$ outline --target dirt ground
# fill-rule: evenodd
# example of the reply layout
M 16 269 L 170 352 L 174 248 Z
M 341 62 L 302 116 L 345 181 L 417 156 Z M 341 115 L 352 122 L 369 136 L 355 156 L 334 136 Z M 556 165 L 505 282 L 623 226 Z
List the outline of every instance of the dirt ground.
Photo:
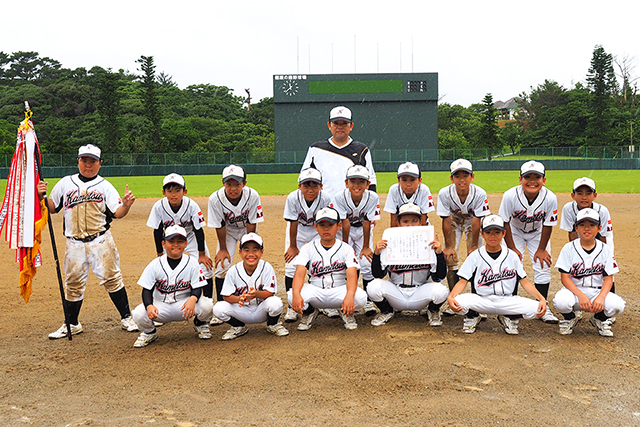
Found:
M 160 339 L 145 349 L 132 348 L 137 335 L 121 331 L 116 308 L 91 274 L 80 319 L 86 331 L 71 340 L 50 341 L 46 335 L 59 327 L 63 318 L 49 235 L 44 236 L 43 253 L 46 265 L 38 270 L 31 301 L 26 305 L 19 295 L 14 254 L 5 243 L 0 253 L 0 288 L 4 294 L 0 327 L 0 426 L 223 426 L 300 425 L 311 426 L 374 425 L 477 426 L 500 425 L 543 426 L 640 426 L 639 288 L 640 264 L 637 253 L 640 231 L 637 215 L 640 195 L 599 195 L 597 200 L 610 208 L 614 222 L 616 253 L 621 272 L 616 276 L 618 292 L 627 302 L 626 310 L 613 327 L 615 338 L 600 337 L 588 321 L 582 321 L 570 336 L 559 336 L 556 325 L 546 325 L 539 321 L 521 321 L 520 336 L 505 335 L 494 317 L 482 322 L 474 335 L 461 333 L 462 317 L 445 317 L 443 327 L 430 328 L 423 317 L 397 315 L 389 324 L 374 329 L 364 315 L 356 316 L 360 327 L 352 332 L 344 329 L 340 320 L 320 317 L 309 332 L 298 332 L 294 324 L 288 324 L 291 335 L 279 338 L 266 333 L 264 325 L 251 325 L 249 334 L 228 343 L 219 339 L 227 328 L 223 325 L 213 328 L 214 339 L 200 342 L 188 322 L 165 325 L 159 329 Z M 154 254 L 151 231 L 145 224 L 154 199 L 138 199 L 127 218 L 115 221 L 112 228 L 120 253 L 123 273 L 132 308 L 142 301 L 137 279 Z M 266 222 L 258 227 L 265 240 L 265 259 L 274 264 L 280 283 L 279 295 L 285 299 L 283 253 L 285 224 L 282 215 L 285 197 L 262 197 Z M 568 235 L 557 226 L 552 237 L 552 254 L 555 260 Z M 60 215 L 53 217 L 60 256 L 65 252 Z M 559 275 L 554 272 L 550 295 L 560 289 Z M 493 212 L 498 210 L 500 194 L 488 198 Z M 208 247 L 215 248 L 215 233 L 207 232 Z M 568 194 L 559 194 L 559 207 L 571 199 Z M 384 214 L 376 238 L 388 223 L 388 215 Z M 198 203 L 205 208 L 207 199 L 198 198 Z

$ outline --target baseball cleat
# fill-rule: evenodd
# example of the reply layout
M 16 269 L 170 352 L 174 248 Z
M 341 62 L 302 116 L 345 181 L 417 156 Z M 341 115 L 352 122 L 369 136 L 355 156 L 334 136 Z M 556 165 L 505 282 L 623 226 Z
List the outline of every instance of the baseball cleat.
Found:
M 198 338 L 202 340 L 207 340 L 212 338 L 212 335 L 210 331 L 209 324 L 207 323 L 201 324 L 203 325 L 197 326 L 194 322 L 194 329 L 197 333 L 198 334 Z
M 349 330 L 353 330 L 357 328 L 357 323 L 355 319 L 354 315 L 349 316 L 345 316 L 342 312 L 343 311 L 339 311 L 340 316 L 344 323 L 344 327 Z
M 440 311 L 428 311 L 427 314 L 429 322 L 429 325 L 433 327 L 441 326 L 443 323 L 441 319 Z
M 376 306 L 375 306 L 373 302 L 369 301 L 368 300 L 363 309 L 366 316 L 372 316 L 376 314 L 377 312 Z
M 372 320 L 371 323 L 372 326 L 381 326 L 387 323 L 394 316 L 394 312 L 386 313 L 379 312 Z
M 324 309 L 320 310 L 321 313 L 330 318 L 335 318 L 340 316 L 340 311 L 337 309 Z
M 551 311 L 548 304 L 547 303 L 547 308 L 544 315 L 539 319 L 543 321 L 543 322 L 551 324 L 556 324 L 560 321 L 559 320 Z
M 247 333 L 249 329 L 245 326 L 239 326 L 237 327 L 232 327 L 223 335 L 221 339 L 224 340 L 232 340 L 241 336 Z
M 148 334 L 144 332 L 141 333 L 137 339 L 134 344 L 134 348 L 140 348 L 145 347 L 158 338 L 158 334 L 156 330 L 153 332 Z
M 281 324 L 283 323 L 278 323 L 274 325 L 268 325 L 266 329 L 267 331 L 268 332 L 276 336 L 285 336 L 289 335 L 289 331 Z
M 463 327 L 463 332 L 469 334 L 474 333 L 478 324 L 479 324 L 481 320 L 481 316 L 477 316 L 472 318 L 466 317 L 464 318 Z
M 310 329 L 312 325 L 313 320 L 315 319 L 318 314 L 319 310 L 318 309 L 314 309 L 312 313 L 308 315 L 303 315 L 299 324 L 298 325 L 297 329 L 301 331 L 305 331 Z
M 560 320 L 559 323 L 559 334 L 564 335 L 568 335 L 572 333 L 575 326 L 579 321 L 581 319 L 577 317 L 572 318 L 574 319 L 566 320 Z
M 614 336 L 613 332 L 611 330 L 611 323 L 609 319 L 602 321 L 591 316 L 590 323 L 593 325 L 597 328 L 598 332 L 601 336 L 610 337 Z
M 500 314 L 497 318 L 501 325 L 503 325 L 504 329 L 506 333 L 512 335 L 516 335 L 519 333 L 518 329 L 518 325 L 519 321 L 516 319 L 511 319 L 505 316 L 501 315 Z
M 61 327 L 56 331 L 49 334 L 48 337 L 50 339 L 58 339 L 63 338 L 68 336 L 67 331 L 67 325 L 63 323 Z M 82 325 L 79 323 L 76 325 L 71 324 L 71 334 L 76 335 L 82 333 L 83 329 Z
M 579 320 L 583 318 L 583 311 L 579 310 L 575 311 L 574 310 L 575 317 Z
M 288 323 L 291 322 L 293 322 L 297 320 L 298 313 L 294 311 L 291 307 L 289 307 L 284 317 L 284 321 Z
M 164 323 L 160 322 L 158 322 L 154 320 L 153 323 L 154 327 L 160 327 L 164 325 Z
M 419 315 L 422 316 L 428 316 L 428 307 L 425 307 L 420 310 L 419 311 Z
M 224 323 L 223 321 L 218 318 L 214 315 L 210 321 L 209 324 L 212 326 L 216 326 Z
M 121 325 L 122 329 L 127 331 L 130 332 L 138 332 L 139 330 L 138 326 L 133 319 L 132 316 L 128 316 L 128 317 L 121 319 Z

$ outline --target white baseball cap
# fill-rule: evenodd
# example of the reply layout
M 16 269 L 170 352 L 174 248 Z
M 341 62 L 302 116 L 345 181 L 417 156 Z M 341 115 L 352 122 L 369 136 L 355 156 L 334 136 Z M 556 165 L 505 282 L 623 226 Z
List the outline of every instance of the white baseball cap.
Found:
M 321 172 L 314 168 L 307 168 L 302 170 L 297 181 L 301 184 L 305 182 L 312 181 L 322 185 L 322 176 Z
M 482 220 L 482 231 L 484 232 L 489 230 L 495 228 L 499 229 L 503 231 L 505 230 L 504 221 L 499 215 L 493 214 L 485 216 Z
M 582 186 L 586 186 L 590 188 L 595 194 L 596 190 L 596 186 L 594 180 L 591 179 L 587 177 L 583 177 L 575 180 L 573 184 L 573 192 L 575 192 L 578 188 Z
M 330 207 L 325 207 L 317 212 L 315 216 L 315 224 L 319 223 L 323 221 L 326 221 L 332 224 L 336 224 L 336 223 L 340 222 L 340 216 L 338 212 L 334 208 Z
M 543 177 L 545 176 L 545 168 L 543 164 L 539 162 L 535 161 L 528 161 L 521 166 L 521 176 L 524 176 L 530 173 L 535 173 Z
M 167 186 L 169 184 L 177 184 L 182 187 L 184 188 L 185 186 L 185 182 L 184 178 L 180 175 L 175 173 L 172 173 L 168 175 L 163 179 L 163 187 Z
M 458 159 L 451 163 L 450 167 L 451 175 L 454 175 L 457 171 L 462 170 L 468 172 L 469 174 L 473 174 L 473 170 L 471 162 L 465 159 Z
M 257 234 L 252 232 L 246 234 L 241 238 L 240 243 L 240 248 L 242 248 L 246 243 L 250 242 L 254 242 L 259 245 L 262 250 L 263 248 L 263 239 Z
M 344 106 L 338 106 L 333 108 L 330 112 L 329 122 L 333 122 L 341 120 L 352 123 L 352 113 L 350 109 Z
M 246 181 L 246 174 L 244 170 L 241 166 L 235 165 L 229 165 L 223 169 L 222 176 L 222 180 L 225 184 L 229 179 L 233 179 L 241 183 Z
M 361 165 L 355 165 L 348 168 L 347 171 L 346 175 L 346 179 L 359 178 L 366 179 L 364 180 L 369 181 L 369 172 L 367 168 Z
M 404 204 L 399 207 L 397 215 L 397 218 L 400 218 L 401 216 L 410 214 L 415 215 L 421 216 L 422 215 L 421 210 L 419 206 L 413 203 L 409 202 Z
M 420 170 L 417 164 L 416 164 L 412 162 L 405 162 L 399 166 L 397 176 L 399 177 L 403 175 L 406 175 L 411 176 L 416 178 L 420 178 L 421 174 Z
M 83 157 L 89 157 L 93 158 L 97 160 L 101 160 L 101 150 L 96 146 L 92 144 L 89 144 L 79 147 L 78 154 L 78 158 Z
M 174 237 L 177 236 L 183 236 L 185 239 L 187 236 L 186 230 L 182 227 L 178 225 L 173 225 L 166 228 L 165 227 L 164 234 L 164 240 L 169 240 Z
M 590 208 L 585 208 L 578 211 L 576 218 L 576 225 L 586 220 L 590 221 L 600 226 L 600 217 L 598 213 L 594 210 Z

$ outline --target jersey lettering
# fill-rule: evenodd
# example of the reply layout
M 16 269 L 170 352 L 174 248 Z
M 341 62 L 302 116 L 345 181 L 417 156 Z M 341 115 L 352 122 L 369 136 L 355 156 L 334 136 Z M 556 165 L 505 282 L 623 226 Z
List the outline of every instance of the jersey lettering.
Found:
M 71 209 L 84 203 L 100 203 L 104 202 L 104 195 L 96 190 L 90 191 L 80 195 L 78 189 L 70 191 L 66 195 L 64 202 L 64 209 Z
M 346 270 L 346 263 L 342 261 L 335 261 L 331 264 L 326 266 L 324 265 L 323 261 L 316 261 L 311 263 L 311 267 L 309 270 L 309 275 L 315 277 L 322 277 L 334 273 L 334 272 Z
M 518 275 L 515 269 L 506 268 L 498 273 L 493 273 L 492 268 L 488 268 L 480 271 L 480 276 L 477 281 L 477 286 L 481 287 L 484 286 L 491 286 L 494 284 L 504 280 L 509 280 L 514 278 Z
M 569 273 L 573 277 L 578 279 L 582 279 L 591 276 L 602 276 L 605 270 L 605 266 L 601 263 L 596 264 L 591 267 L 585 267 L 584 261 L 580 263 L 576 263 L 572 265 Z
M 186 280 L 182 279 L 178 280 L 174 285 L 168 285 L 168 281 L 165 279 L 157 279 L 154 285 L 157 290 L 161 293 L 165 294 L 174 293 L 190 289 L 191 285 L 190 280 Z
M 387 271 L 400 275 L 406 273 L 414 272 L 419 271 L 430 270 L 432 266 L 425 264 L 416 264 L 414 265 L 393 265 L 387 266 Z
M 531 216 L 527 216 L 527 210 L 518 210 L 514 211 L 512 215 L 514 219 L 516 219 L 524 223 L 532 223 L 538 221 L 543 221 L 547 213 L 540 211 Z
M 249 214 L 249 209 L 247 209 L 238 215 L 236 215 L 232 212 L 224 212 L 224 214 L 225 222 L 229 224 L 234 225 L 238 223 L 247 222 L 248 222 Z M 259 218 L 260 216 L 256 217 Z

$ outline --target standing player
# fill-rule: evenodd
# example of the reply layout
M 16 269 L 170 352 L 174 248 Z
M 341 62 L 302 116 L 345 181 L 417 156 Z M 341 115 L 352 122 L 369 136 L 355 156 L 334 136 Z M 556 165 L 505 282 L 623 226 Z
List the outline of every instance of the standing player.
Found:
M 223 301 L 221 293 L 226 272 L 230 268 L 237 245 L 243 235 L 252 232 L 256 232 L 257 223 L 264 221 L 259 194 L 253 189 L 246 186 L 246 174 L 243 168 L 237 165 L 231 165 L 224 168 L 222 175 L 223 187 L 210 195 L 208 205 L 208 226 L 216 229 L 218 243 L 214 262 L 217 301 Z M 218 323 L 217 317 L 214 322 Z
M 308 151 L 301 170 L 311 167 L 320 171 L 323 176 L 324 191 L 332 198 L 344 189 L 344 178 L 349 167 L 355 165 L 362 165 L 368 169 L 371 183 L 369 189 L 375 192 L 377 183 L 370 152 L 364 143 L 354 140 L 349 136 L 354 126 L 351 109 L 343 106 L 339 106 L 331 109 L 327 125 L 333 137 L 312 144 Z
M 211 335 L 208 322 L 211 320 L 213 304 L 210 298 L 202 296 L 202 289 L 206 283 L 202 271 L 195 258 L 184 253 L 188 243 L 187 234 L 184 228 L 178 225 L 170 225 L 164 231 L 164 239 L 162 243 L 164 251 L 163 255 L 152 260 L 144 270 L 138 282 L 143 289 L 142 294 L 143 303 L 137 306 L 133 312 L 134 319 L 142 332 L 134 344 L 134 348 L 141 348 L 156 340 L 158 336 L 154 321 L 161 323 L 186 320 L 194 316 L 194 328 L 201 340 L 210 339 Z
M 298 189 L 290 193 L 287 198 L 284 210 L 284 218 L 287 223 L 285 242 L 285 286 L 287 292 L 291 289 L 296 268 L 295 261 L 300 249 L 305 245 L 318 237 L 314 225 L 315 215 L 321 209 L 331 205 L 331 201 L 328 195 L 323 191 L 322 174 L 314 168 L 308 168 L 301 172 L 298 179 Z M 297 318 L 297 313 L 289 306 L 284 318 L 285 322 L 294 322 Z
M 100 149 L 92 144 L 79 147 L 78 156 L 79 174 L 70 175 L 63 178 L 55 185 L 48 200 L 48 209 L 55 214 L 64 208 L 64 234 L 66 238 L 65 255 L 63 266 L 65 273 L 65 302 L 72 335 L 81 333 L 84 329 L 78 320 L 90 268 L 108 293 L 112 301 L 120 313 L 122 329 L 132 332 L 139 330 L 131 316 L 128 299 L 123 281 L 118 251 L 110 231 L 110 224 L 113 219 L 125 217 L 136 199 L 127 186 L 122 200 L 113 185 L 98 175 L 102 162 Z M 49 335 L 49 339 L 59 339 L 67 336 L 67 327 L 64 323 L 59 329 Z M 46 197 L 47 183 L 42 181 L 37 185 L 40 198 Z
M 575 229 L 579 238 L 568 242 L 562 249 L 555 267 L 560 271 L 563 288 L 557 292 L 553 301 L 556 308 L 562 315 L 564 320 L 560 321 L 559 334 L 567 335 L 572 333 L 573 328 L 580 318 L 575 314 L 573 310 L 581 310 L 595 313 L 590 321 L 597 329 L 601 336 L 613 336 L 611 329 L 611 319 L 624 311 L 625 301 L 620 297 L 611 291 L 613 283 L 613 275 L 619 271 L 613 252 L 610 247 L 597 239 L 600 228 L 601 214 L 590 208 L 584 208 L 578 212 L 575 225 Z
M 467 255 L 477 249 L 481 243 L 480 236 L 481 218 L 490 213 L 486 192 L 481 188 L 473 184 L 474 175 L 471 163 L 464 159 L 459 159 L 451 163 L 450 167 L 452 184 L 441 189 L 438 194 L 437 213 L 442 219 L 442 226 L 445 242 L 444 255 L 448 266 L 447 280 L 450 291 L 455 286 L 458 267 L 458 250 L 463 234 L 466 239 Z
M 370 185 L 368 169 L 359 165 L 354 165 L 347 170 L 345 183 L 347 188 L 334 197 L 333 204 L 342 219 L 342 240 L 352 246 L 358 258 L 363 284 L 363 289 L 367 291 L 367 285 L 373 278 L 371 267 L 373 239 L 371 223 L 380 219 L 380 208 L 378 194 L 367 189 Z M 368 300 L 364 308 L 366 315 L 372 315 L 376 313 L 375 305 Z
M 397 175 L 398 183 L 390 186 L 384 209 L 385 211 L 390 213 L 390 226 L 393 227 L 397 226 L 397 213 L 400 207 L 407 203 L 414 203 L 420 207 L 422 214 L 421 225 L 429 225 L 428 213 L 435 210 L 432 196 L 429 187 L 422 183 L 421 172 L 417 164 L 410 162 L 406 162 L 399 166 Z
M 541 163 L 534 161 L 528 161 L 521 166 L 520 185 L 507 190 L 504 194 L 498 214 L 505 220 L 506 235 L 504 239 L 508 248 L 514 250 L 521 259 L 526 246 L 529 252 L 534 272 L 534 278 L 535 288 L 547 299 L 551 279 L 550 270 L 551 263 L 550 246 L 550 239 L 553 227 L 557 224 L 557 199 L 554 193 L 546 188 L 545 168 Z M 547 323 L 558 323 L 558 320 L 548 308 L 541 320 Z

